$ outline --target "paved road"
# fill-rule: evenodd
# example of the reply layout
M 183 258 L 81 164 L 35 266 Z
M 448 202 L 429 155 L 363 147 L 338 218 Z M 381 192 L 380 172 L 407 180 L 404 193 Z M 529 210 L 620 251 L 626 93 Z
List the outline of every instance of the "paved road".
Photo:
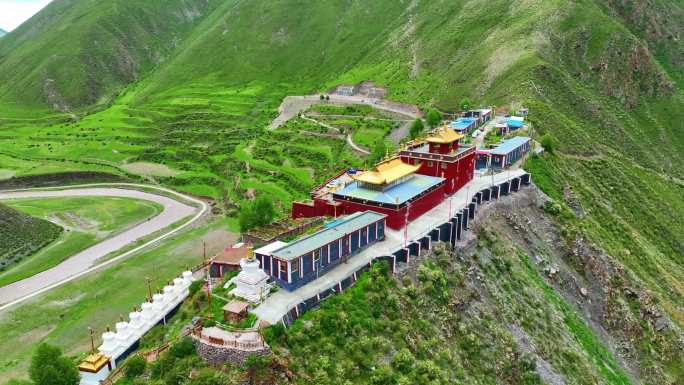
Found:
M 36 189 L 6 192 L 0 192 L 0 200 L 30 198 L 71 197 L 83 196 L 122 197 L 146 200 L 155 202 L 163 206 L 163 210 L 160 214 L 125 231 L 76 254 L 54 267 L 25 279 L 0 288 L 0 311 L 27 299 L 50 290 L 62 284 L 102 267 L 129 256 L 149 245 L 174 234 L 193 223 L 207 211 L 208 207 L 204 202 L 169 190 L 150 186 L 144 186 L 167 192 L 197 204 L 199 208 L 194 207 L 168 197 L 151 193 L 122 188 L 106 187 L 91 187 L 80 186 L 61 190 L 44 190 Z M 116 257 L 101 263 L 98 260 L 132 243 L 141 238 L 159 231 L 193 214 L 196 214 L 191 220 L 178 227 L 167 232 L 146 243 Z M 143 186 L 138 185 L 116 184 L 122 186 Z
M 362 96 L 348 96 L 332 94 L 328 95 L 330 99 L 324 102 L 334 104 L 364 104 L 372 106 L 377 109 L 391 112 L 414 118 L 418 117 L 422 114 L 417 107 L 388 101 L 386 100 L 366 97 Z M 289 96 L 285 97 L 278 110 L 280 115 L 275 118 L 269 126 L 269 129 L 276 129 L 310 106 L 317 103 L 321 103 L 320 95 L 306 95 L 304 96 Z

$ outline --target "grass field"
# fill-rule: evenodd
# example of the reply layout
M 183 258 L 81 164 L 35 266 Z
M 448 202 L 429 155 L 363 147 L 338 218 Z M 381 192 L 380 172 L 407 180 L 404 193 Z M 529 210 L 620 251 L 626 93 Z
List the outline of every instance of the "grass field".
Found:
M 32 216 L 47 219 L 57 223 L 65 229 L 59 238 L 32 256 L 26 258 L 21 262 L 0 274 L 0 287 L 30 276 L 59 264 L 63 260 L 117 233 L 161 212 L 162 206 L 154 202 L 136 199 L 109 197 L 75 197 L 69 198 L 30 199 L 9 200 L 4 202 L 8 206 Z
M 37 342 L 42 341 L 59 345 L 68 355 L 76 357 L 86 352 L 89 346 L 88 327 L 93 327 L 99 333 L 103 332 L 107 325 L 113 326 L 120 314 L 126 315 L 143 301 L 147 293 L 145 277 L 152 277 L 154 288 L 159 288 L 186 268 L 202 261 L 202 241 L 206 240 L 209 253 L 214 253 L 236 239 L 236 234 L 229 230 L 231 226 L 227 220 L 212 222 L 201 228 L 186 232 L 164 242 L 161 246 L 131 257 L 107 269 L 70 282 L 49 293 L 9 311 L 0 314 L 0 353 L 0 385 L 14 378 L 26 378 L 28 362 Z

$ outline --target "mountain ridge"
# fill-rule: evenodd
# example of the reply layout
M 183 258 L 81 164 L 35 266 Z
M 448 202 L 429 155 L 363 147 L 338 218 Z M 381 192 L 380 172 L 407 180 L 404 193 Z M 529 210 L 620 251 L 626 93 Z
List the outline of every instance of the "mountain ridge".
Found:
M 673 0 L 549 1 L 358 1 L 298 2 L 177 0 L 162 9 L 157 1 L 108 2 L 57 0 L 0 42 L 0 123 L 5 137 L 0 139 L 0 166 L 6 157 L 19 164 L 17 175 L 36 173 L 36 162 L 53 162 L 66 171 L 96 170 L 117 173 L 129 162 L 160 164 L 177 171 L 174 176 L 155 177 L 162 184 L 215 199 L 230 216 L 242 202 L 257 194 L 270 196 L 282 211 L 295 199 L 307 198 L 310 187 L 359 159 L 346 153 L 343 143 L 299 133 L 306 123 L 296 119 L 275 131 L 265 130 L 284 96 L 323 92 L 337 85 L 370 80 L 387 88 L 390 100 L 453 111 L 465 96 L 478 105 L 494 105 L 502 109 L 529 108 L 535 139 L 547 134 L 554 141 L 555 153 L 531 158 L 525 164 L 535 183 L 555 204 L 546 208 L 555 213 L 568 261 L 579 273 L 587 262 L 580 249 L 593 246 L 623 274 L 611 289 L 618 293 L 639 286 L 649 298 L 646 307 L 672 319 L 671 330 L 680 334 L 684 323 L 683 303 L 684 205 L 684 145 L 683 40 L 682 2 Z M 600 341 L 634 366 L 637 380 L 667 383 L 681 375 L 681 361 L 665 359 L 673 340 L 642 319 L 631 296 L 616 295 L 600 309 L 620 308 L 626 324 L 614 317 L 605 322 L 631 328 L 649 341 L 648 347 L 622 351 L 608 338 Z M 121 28 L 135 25 L 136 35 Z M 34 65 L 17 69 L 25 59 Z M 58 28 L 54 23 L 75 20 Z

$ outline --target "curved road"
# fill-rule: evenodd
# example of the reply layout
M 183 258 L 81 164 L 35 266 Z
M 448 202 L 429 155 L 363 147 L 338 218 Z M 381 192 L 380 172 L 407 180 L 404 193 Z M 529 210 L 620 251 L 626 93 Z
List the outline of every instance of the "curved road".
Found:
M 0 192 L 0 200 L 30 198 L 73 197 L 83 196 L 124 197 L 153 201 L 163 206 L 163 210 L 160 214 L 125 231 L 88 248 L 70 257 L 58 265 L 35 275 L 0 288 L 0 311 L 18 303 L 48 291 L 62 284 L 127 257 L 148 246 L 172 235 L 192 224 L 209 209 L 206 203 L 171 190 L 157 187 L 121 183 L 123 184 L 104 184 L 74 186 L 61 190 L 52 190 L 34 189 Z M 102 258 L 140 239 L 163 229 L 193 214 L 193 218 L 179 227 L 168 231 L 142 245 L 101 263 L 96 262 Z M 168 197 L 138 190 L 110 187 L 115 185 L 119 186 L 144 187 L 166 192 L 196 204 L 200 207 L 194 207 Z

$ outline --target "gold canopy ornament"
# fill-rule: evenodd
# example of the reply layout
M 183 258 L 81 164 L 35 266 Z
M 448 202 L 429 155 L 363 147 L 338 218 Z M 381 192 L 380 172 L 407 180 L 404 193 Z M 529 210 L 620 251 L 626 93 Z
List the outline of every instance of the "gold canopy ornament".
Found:
M 426 138 L 426 142 L 441 144 L 446 144 L 451 143 L 464 137 L 464 135 L 458 133 L 446 125 L 436 129 L 431 135 Z

